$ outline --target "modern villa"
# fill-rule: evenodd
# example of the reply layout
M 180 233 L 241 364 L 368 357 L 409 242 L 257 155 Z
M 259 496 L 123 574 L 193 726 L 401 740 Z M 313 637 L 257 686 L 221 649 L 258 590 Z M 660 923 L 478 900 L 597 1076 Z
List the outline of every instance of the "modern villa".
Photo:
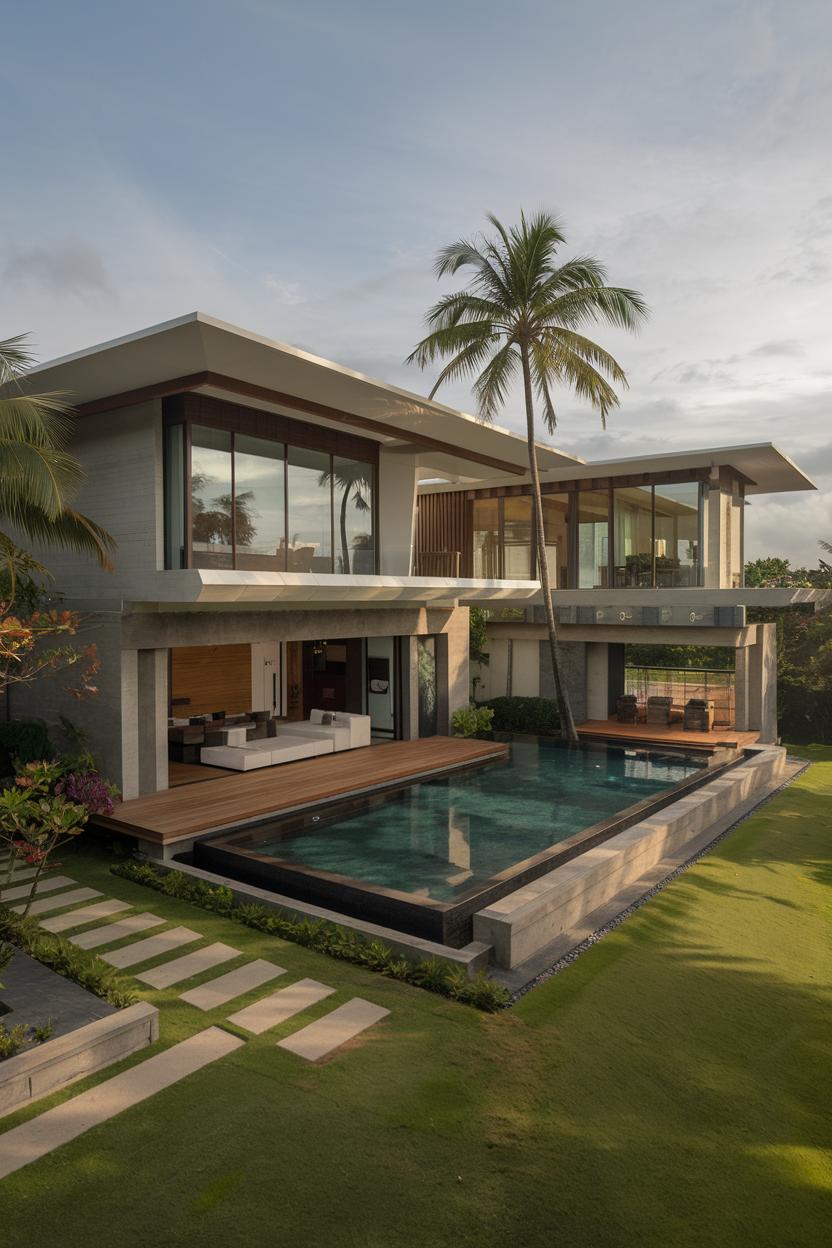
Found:
M 469 963 L 516 967 L 564 933 L 625 880 L 586 889 L 593 857 L 638 830 L 671 798 L 714 793 L 706 779 L 728 767 L 734 787 L 675 835 L 680 846 L 778 775 L 775 626 L 747 623 L 747 606 L 811 600 L 813 591 L 759 591 L 743 587 L 745 509 L 761 495 L 815 488 L 799 468 L 770 443 L 589 463 L 541 443 L 546 550 L 576 721 L 588 747 L 581 756 L 449 737 L 452 714 L 475 697 L 553 695 L 552 675 L 533 552 L 526 442 L 519 436 L 304 352 L 195 313 L 43 365 L 30 375 L 33 389 L 66 391 L 78 410 L 73 449 L 88 473 L 78 507 L 113 534 L 119 544 L 112 574 L 69 554 L 47 557 L 66 605 L 84 612 L 102 662 L 99 697 L 79 704 L 65 699 L 57 681 L 40 681 L 11 713 L 73 719 L 125 799 L 111 823 L 158 857 L 190 855 L 190 863 L 287 895 L 298 903 L 449 949 L 469 949 Z M 627 668 L 625 646 L 634 644 L 730 647 L 736 663 L 715 686 L 677 688 Z M 523 844 L 490 846 L 479 863 L 474 824 L 498 810 L 504 827 L 539 783 L 542 817 Z M 487 607 L 489 663 L 469 672 L 470 606 Z M 328 847 L 318 809 L 338 798 L 341 835 Z M 398 874 L 398 848 L 389 846 L 391 800 L 410 856 L 408 870 Z M 545 784 L 569 770 L 584 804 L 571 806 Z M 455 768 L 477 776 L 474 806 L 446 778 Z M 614 764 L 598 762 L 609 742 L 623 739 Z M 567 877 L 584 900 L 577 906 L 561 895 Z M 666 835 L 653 854 L 638 870 L 670 852 Z M 432 829 L 440 791 L 440 853 Z M 556 906 L 546 888 L 556 875 L 561 892 Z M 506 784 L 507 751 L 520 774 Z

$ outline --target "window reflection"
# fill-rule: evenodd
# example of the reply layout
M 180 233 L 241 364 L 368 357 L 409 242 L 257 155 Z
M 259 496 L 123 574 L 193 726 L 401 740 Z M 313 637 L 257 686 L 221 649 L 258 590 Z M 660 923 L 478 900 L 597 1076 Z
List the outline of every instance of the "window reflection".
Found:
M 233 560 L 232 517 L 231 435 L 224 431 L 198 427 L 194 427 L 192 434 L 191 469 L 192 546 L 193 566 L 199 568 L 231 568 Z
M 568 587 L 568 494 L 547 494 L 542 497 L 543 508 L 544 540 L 551 589 Z
M 607 491 L 581 491 L 578 495 L 577 515 L 578 535 L 578 588 L 608 588 L 609 500 Z
M 334 456 L 332 465 L 335 517 L 335 571 L 342 574 L 372 574 L 375 568 L 374 513 L 375 469 L 372 464 Z
M 700 486 L 695 481 L 673 485 L 656 485 L 655 493 L 656 583 L 658 587 L 698 585 L 700 577 Z
M 532 502 L 531 497 L 508 497 L 503 500 L 503 578 L 508 579 L 528 580 L 531 574 L 531 532 Z
M 475 499 L 473 510 L 473 574 L 475 578 L 486 579 L 500 579 L 500 565 L 499 499 Z
M 641 588 L 651 587 L 653 583 L 653 509 L 652 486 L 643 487 L 619 488 L 614 490 L 614 537 L 615 587 Z
M 234 441 L 236 531 L 236 567 L 249 570 L 282 570 L 285 544 L 284 452 L 283 445 L 244 435 L 236 435 Z
M 288 519 L 287 550 L 289 571 L 302 572 L 332 572 L 332 492 L 330 456 L 324 453 L 289 446 L 287 461 Z

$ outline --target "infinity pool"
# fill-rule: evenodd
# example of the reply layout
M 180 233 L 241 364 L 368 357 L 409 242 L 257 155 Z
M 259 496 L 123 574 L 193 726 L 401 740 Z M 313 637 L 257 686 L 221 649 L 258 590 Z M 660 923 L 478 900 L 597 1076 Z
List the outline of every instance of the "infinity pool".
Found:
M 197 860 L 259 883 L 267 882 L 262 869 L 270 863 L 281 870 L 274 889 L 312 900 L 322 898 L 311 883 L 300 892 L 286 884 L 304 873 L 321 879 L 340 877 L 342 884 L 409 895 L 408 901 L 442 909 L 480 893 L 496 876 L 556 845 L 700 774 L 705 764 L 697 759 L 601 745 L 570 749 L 547 740 L 512 740 L 509 758 L 393 790 L 379 792 L 319 810 L 280 818 L 200 845 Z M 258 865 L 256 873 L 245 869 L 245 859 Z M 242 872 L 233 870 L 233 859 L 243 866 Z

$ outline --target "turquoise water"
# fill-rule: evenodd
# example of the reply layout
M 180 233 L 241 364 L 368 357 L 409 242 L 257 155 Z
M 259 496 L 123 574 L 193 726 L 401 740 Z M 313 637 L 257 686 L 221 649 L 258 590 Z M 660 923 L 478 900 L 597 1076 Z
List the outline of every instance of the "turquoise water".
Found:
M 700 762 L 609 747 L 567 749 L 549 742 L 512 741 L 508 760 L 414 785 L 395 793 L 366 799 L 360 810 L 328 817 L 307 816 L 302 828 L 293 827 L 288 834 L 276 835 L 279 824 L 263 826 L 247 847 L 283 860 L 442 902 L 459 900 L 499 872 L 683 780 L 702 768 Z

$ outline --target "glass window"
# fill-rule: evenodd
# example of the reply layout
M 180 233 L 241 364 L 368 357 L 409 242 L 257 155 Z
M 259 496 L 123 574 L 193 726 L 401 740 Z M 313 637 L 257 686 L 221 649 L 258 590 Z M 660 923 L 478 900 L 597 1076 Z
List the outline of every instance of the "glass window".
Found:
M 656 583 L 658 587 L 683 586 L 697 586 L 700 580 L 700 487 L 696 481 L 672 485 L 656 485 L 655 490 L 655 533 Z
M 331 457 L 324 453 L 289 446 L 288 451 L 287 481 L 288 485 L 288 570 L 298 572 L 332 572 L 332 482 Z
M 532 501 L 530 497 L 504 497 L 503 502 L 503 575 L 505 579 L 528 580 L 531 574 L 532 520 Z
M 184 497 L 184 425 L 169 425 L 165 431 L 165 481 L 164 494 L 165 516 L 165 567 L 171 569 L 186 567 Z
M 333 456 L 332 471 L 334 484 L 335 532 L 335 572 L 343 574 L 371 574 L 375 571 L 374 511 L 375 481 L 375 467 L 371 464 Z
M 285 565 L 284 448 L 282 444 L 244 435 L 236 434 L 234 441 L 234 496 L 236 568 L 250 570 L 283 570 Z
M 578 495 L 577 520 L 578 530 L 578 588 L 608 588 L 609 499 L 607 491 L 581 491 Z
M 568 494 L 547 494 L 542 496 L 544 531 L 544 541 L 551 589 L 568 587 Z
M 228 432 L 195 426 L 192 431 L 191 468 L 192 556 L 193 566 L 199 568 L 231 568 L 233 560 L 232 510 L 232 473 L 231 436 Z
M 473 577 L 483 579 L 500 579 L 499 499 L 475 499 L 473 507 Z
M 653 530 L 652 511 L 653 507 L 652 486 L 614 489 L 614 540 L 615 586 L 619 588 L 647 588 L 653 586 Z

